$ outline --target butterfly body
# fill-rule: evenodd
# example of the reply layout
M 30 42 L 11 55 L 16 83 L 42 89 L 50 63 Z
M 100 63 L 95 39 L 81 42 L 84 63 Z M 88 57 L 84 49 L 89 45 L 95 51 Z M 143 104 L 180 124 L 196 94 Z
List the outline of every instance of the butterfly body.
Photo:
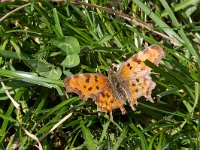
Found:
M 153 102 L 151 95 L 152 91 L 156 85 L 152 80 L 150 75 L 151 73 L 151 68 L 145 65 L 144 61 L 148 59 L 150 61 L 156 65 L 158 65 L 161 60 L 165 55 L 163 49 L 157 45 L 153 45 L 134 55 L 129 59 L 118 67 L 116 71 L 110 70 L 108 72 L 108 77 L 101 74 L 95 73 L 86 73 L 74 75 L 65 78 L 64 82 L 66 89 L 66 93 L 73 92 L 79 95 L 81 99 L 85 101 L 89 98 L 93 99 L 97 105 L 98 110 L 104 112 L 109 112 L 112 118 L 112 110 L 118 108 L 121 110 L 122 114 L 124 114 L 127 112 L 123 106 L 128 102 L 132 109 L 135 110 L 134 106 L 138 104 L 137 100 L 143 95 L 149 101 Z
M 124 84 L 121 80 L 121 79 L 118 74 L 118 73 L 115 72 L 111 70 L 109 70 L 108 75 L 109 84 L 112 90 L 114 95 L 116 96 L 113 96 L 117 98 L 115 99 L 118 99 L 122 105 L 125 105 L 126 103 L 127 98 L 127 94 L 126 94 L 127 89 L 126 87 L 128 86 L 124 85 Z

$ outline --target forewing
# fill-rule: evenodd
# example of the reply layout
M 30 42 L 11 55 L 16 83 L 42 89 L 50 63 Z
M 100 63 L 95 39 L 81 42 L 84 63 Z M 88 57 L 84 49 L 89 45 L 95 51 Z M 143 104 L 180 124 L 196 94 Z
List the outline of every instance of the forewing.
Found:
M 121 83 L 126 86 L 126 88 L 125 86 L 128 101 L 133 110 L 134 108 L 134 104 L 137 104 L 137 99 L 143 96 L 148 100 L 152 102 L 153 102 L 153 100 L 151 96 L 152 91 L 155 87 L 156 85 L 152 80 L 150 75 L 151 73 L 151 68 L 146 65 L 145 66 L 144 60 L 148 60 L 157 65 L 159 64 L 162 58 L 164 58 L 165 54 L 164 53 L 163 48 L 157 45 L 153 45 L 149 47 L 138 53 L 134 55 L 124 63 L 121 65 L 118 71 L 118 75 L 121 80 Z
M 119 103 L 119 102 L 114 95 L 114 94 L 107 77 L 103 75 L 99 74 L 91 73 L 86 73 L 84 74 L 80 74 L 67 77 L 64 80 L 64 82 L 66 90 L 67 93 L 72 92 L 73 92 L 79 95 L 79 97 L 85 101 L 89 98 L 92 98 L 95 102 L 97 105 L 98 110 L 102 112 L 109 112 L 112 118 L 112 110 L 118 108 L 122 111 L 123 115 L 125 112 L 125 110 L 122 104 Z

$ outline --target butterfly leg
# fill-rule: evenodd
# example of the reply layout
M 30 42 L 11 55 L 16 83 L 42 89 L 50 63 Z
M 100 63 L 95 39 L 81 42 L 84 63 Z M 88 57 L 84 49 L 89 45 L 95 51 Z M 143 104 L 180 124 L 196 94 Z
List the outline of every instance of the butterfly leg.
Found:
M 110 110 L 110 117 L 112 121 L 113 119 L 112 110 L 111 112 Z
M 124 107 L 123 106 L 119 106 L 120 109 L 122 113 L 122 115 L 126 114 L 126 111 Z M 112 111 L 108 112 L 110 113 L 110 117 L 112 121 L 113 119 Z
M 139 104 L 137 103 L 137 99 L 136 101 L 134 100 L 130 101 L 132 102 L 129 101 L 130 106 L 133 111 L 136 111 L 136 108 L 133 106 Z M 134 103 L 134 101 L 135 101 L 135 102 Z

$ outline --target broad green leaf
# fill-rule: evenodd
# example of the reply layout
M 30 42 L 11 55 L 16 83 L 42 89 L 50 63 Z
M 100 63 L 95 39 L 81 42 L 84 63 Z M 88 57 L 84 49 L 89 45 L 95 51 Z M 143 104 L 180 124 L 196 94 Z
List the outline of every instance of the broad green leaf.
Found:
M 67 55 L 78 53 L 80 52 L 80 47 L 79 43 L 76 38 L 75 38 L 71 36 L 64 36 L 66 37 L 52 39 L 51 38 L 50 43 L 59 48 L 65 52 L 66 52 Z
M 58 67 L 54 68 L 53 67 L 50 71 L 44 72 L 40 72 L 39 74 L 43 76 L 49 78 L 47 79 L 52 79 L 56 80 L 60 79 L 60 78 L 62 74 L 62 72 L 60 68 Z
M 51 69 L 53 65 L 50 64 L 44 60 L 40 59 L 29 59 L 31 60 L 27 60 L 25 61 L 28 66 L 37 72 L 37 73 L 42 72 L 50 71 L 50 69 Z
M 54 65 L 50 64 L 44 60 L 40 59 L 29 59 L 31 60 L 27 60 L 25 61 L 27 65 L 31 68 L 36 72 L 42 76 L 46 77 L 50 79 L 56 79 L 54 80 L 60 79 L 62 72 L 60 68 L 58 66 L 57 69 Z
M 72 55 L 67 55 L 67 56 L 63 62 L 60 64 L 64 67 L 66 67 L 71 68 L 77 66 L 80 62 L 80 58 L 78 54 L 70 54 Z
M 69 76 L 73 74 L 69 71 L 71 70 L 64 70 L 63 72 L 65 76 Z

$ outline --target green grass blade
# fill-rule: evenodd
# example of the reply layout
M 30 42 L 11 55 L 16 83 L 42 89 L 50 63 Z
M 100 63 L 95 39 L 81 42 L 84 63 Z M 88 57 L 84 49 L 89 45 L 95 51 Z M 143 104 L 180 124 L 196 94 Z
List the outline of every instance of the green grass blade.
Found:
M 197 6 L 199 1 L 200 0 L 185 0 L 183 1 L 182 1 L 179 3 L 173 6 L 172 5 L 172 10 L 174 10 L 174 12 L 181 11 L 179 10 L 184 9 L 191 6 Z M 163 17 L 167 15 L 168 15 L 168 12 L 166 10 L 160 15 Z
M 147 150 L 148 147 L 147 142 L 143 133 L 132 123 L 128 126 L 139 136 L 141 144 L 141 146 L 142 150 Z
M 3 69 L 0 69 L 0 75 L 8 77 L 13 78 L 34 84 L 43 85 L 43 86 L 51 88 L 55 86 L 55 84 L 59 85 L 64 87 L 63 82 L 63 81 L 49 79 L 41 77 L 38 77 L 29 73 L 25 72 L 11 71 Z
M 165 8 L 169 15 L 173 23 L 176 28 L 180 28 L 178 31 L 180 35 L 184 41 L 185 44 L 188 50 L 190 51 L 192 55 L 196 57 L 197 60 L 199 65 L 200 65 L 200 62 L 199 53 L 197 53 L 197 52 L 194 48 L 192 44 L 189 40 L 182 27 L 181 26 L 183 25 L 179 24 L 179 23 L 170 7 L 166 1 L 164 0 L 160 0 L 160 1 L 162 4 L 164 8 Z
M 99 140 L 99 143 L 103 141 L 104 138 L 107 134 L 110 123 L 110 120 L 106 122 L 103 126 L 103 130 L 101 136 Z
M 64 34 L 63 36 L 62 27 L 61 29 L 59 18 L 57 13 L 57 9 L 55 8 L 53 8 L 53 13 L 55 22 L 55 26 L 58 31 L 61 37 L 62 36 L 63 38 Z
M 87 147 L 88 150 L 93 150 L 97 149 L 95 142 L 96 144 L 96 142 L 93 138 L 93 136 L 90 130 L 88 130 L 90 129 L 84 126 L 86 125 L 82 124 L 81 127 L 82 133 L 83 131 L 83 136 L 85 140 Z
M 123 141 L 127 135 L 129 129 L 127 125 L 122 131 L 119 137 L 119 138 L 115 144 L 112 150 L 118 150 L 118 149 Z
M 148 7 L 143 3 L 139 0 L 133 0 L 149 17 L 157 24 L 158 24 L 159 27 L 166 33 L 171 37 L 175 38 L 181 42 L 183 42 L 183 41 L 176 32 L 175 32 L 163 21 L 161 20 L 163 19 L 159 18 L 161 17 L 152 12 L 150 8 Z

